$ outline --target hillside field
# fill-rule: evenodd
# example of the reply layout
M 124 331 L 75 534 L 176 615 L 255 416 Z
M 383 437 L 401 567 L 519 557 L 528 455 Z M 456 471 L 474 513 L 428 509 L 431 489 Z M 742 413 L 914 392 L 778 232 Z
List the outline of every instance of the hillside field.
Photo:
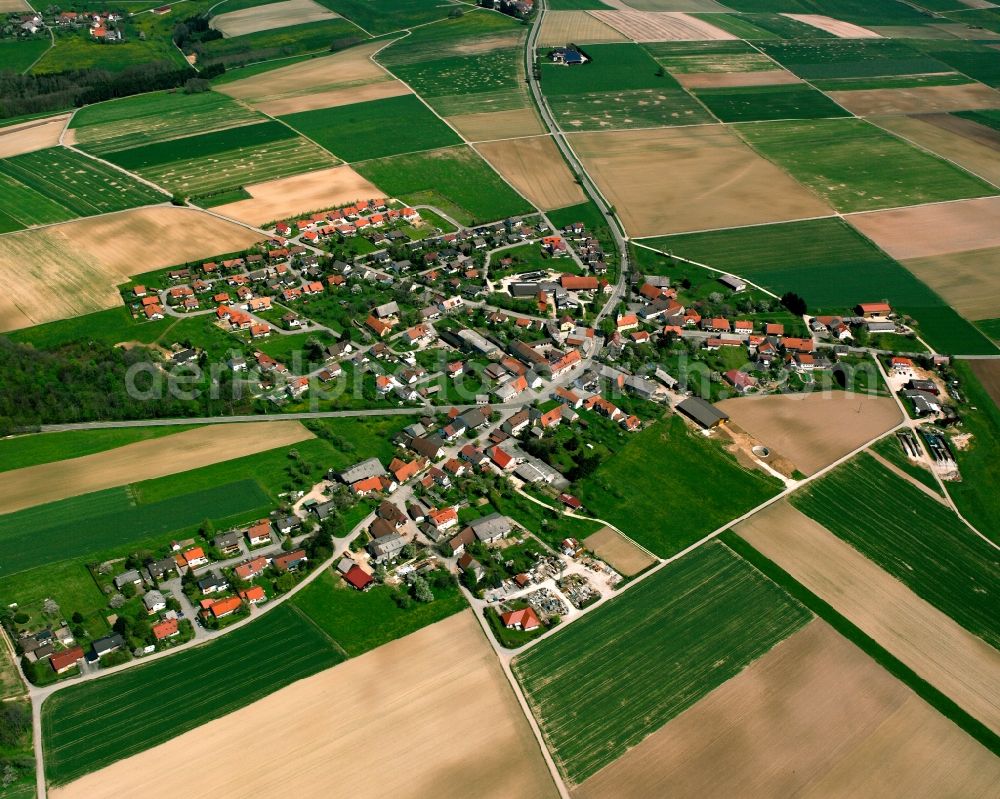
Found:
M 555 759 L 568 782 L 578 784 L 614 760 L 744 668 L 808 621 L 811 614 L 721 544 L 710 544 L 665 567 L 618 598 L 518 656 L 511 664 Z
M 213 642 L 171 655 L 167 658 L 59 691 L 43 704 L 42 723 L 47 775 L 50 782 L 59 786 L 120 759 L 165 742 L 197 726 L 245 706 L 285 686 L 341 662 L 344 657 L 320 631 L 289 608 L 281 607 Z M 145 726 L 138 736 L 133 721 L 150 713 L 154 709 L 155 722 Z
M 575 492 L 593 516 L 611 522 L 636 541 L 661 557 L 672 555 L 779 492 L 779 483 L 761 472 L 744 470 L 719 444 L 689 430 L 680 416 L 672 415 L 631 437 L 622 449 L 576 486 Z
M 1000 585 L 1000 557 L 995 549 L 978 537 L 961 522 L 950 509 L 933 500 L 916 487 L 887 470 L 872 458 L 855 458 L 793 496 L 792 504 L 854 547 L 923 598 L 994 647 L 1000 647 L 1000 623 L 995 612 Z

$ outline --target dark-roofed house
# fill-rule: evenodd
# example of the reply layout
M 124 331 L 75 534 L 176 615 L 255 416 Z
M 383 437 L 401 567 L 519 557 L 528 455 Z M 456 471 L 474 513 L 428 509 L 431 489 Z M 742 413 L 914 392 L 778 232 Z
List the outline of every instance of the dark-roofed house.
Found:
M 95 660 L 105 655 L 118 650 L 122 648 L 125 643 L 123 637 L 117 633 L 98 639 L 92 642 L 92 658 Z
M 308 560 L 304 550 L 299 549 L 274 557 L 271 563 L 277 571 L 295 571 L 304 563 Z
M 162 559 L 151 561 L 147 563 L 146 567 L 152 578 L 158 581 L 163 579 L 171 573 L 176 573 L 177 569 L 177 565 L 173 558 L 168 557 Z
M 367 546 L 368 551 L 377 564 L 395 558 L 406 544 L 406 541 L 397 533 L 393 532 L 389 534 L 372 540 Z
M 681 402 L 675 407 L 678 411 L 694 421 L 703 428 L 708 429 L 715 427 L 729 419 L 729 416 L 710 403 L 698 397 L 689 397 Z
M 125 572 L 115 577 L 113 581 L 116 588 L 120 590 L 126 585 L 142 585 L 142 579 L 138 571 L 133 569 Z
M 217 535 L 214 539 L 214 546 L 221 552 L 226 555 L 231 555 L 239 552 L 242 536 L 240 531 L 229 531 L 229 532 Z
M 431 436 L 418 436 L 413 438 L 410 442 L 409 446 L 415 452 L 431 461 L 439 459 L 443 455 L 444 449 L 444 441 L 438 436 L 435 435 Z
M 341 481 L 348 485 L 354 484 L 359 481 L 373 477 L 379 477 L 387 474 L 379 459 L 373 457 L 360 462 L 352 466 L 336 475 Z

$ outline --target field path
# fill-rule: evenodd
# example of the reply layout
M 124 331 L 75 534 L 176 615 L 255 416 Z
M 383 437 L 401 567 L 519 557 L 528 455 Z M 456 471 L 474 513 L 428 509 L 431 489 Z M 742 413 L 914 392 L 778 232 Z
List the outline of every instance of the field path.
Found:
M 894 474 L 912 484 L 928 496 L 946 507 L 951 507 L 947 500 L 940 494 L 922 483 L 918 480 L 889 461 L 873 449 L 869 449 L 868 454 Z

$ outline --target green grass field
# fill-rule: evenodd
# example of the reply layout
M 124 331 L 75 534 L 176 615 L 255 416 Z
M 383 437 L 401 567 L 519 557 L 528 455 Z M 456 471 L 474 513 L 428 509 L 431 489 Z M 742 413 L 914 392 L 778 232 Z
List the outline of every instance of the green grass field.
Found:
M 870 457 L 857 457 L 792 496 L 792 504 L 819 522 L 923 598 L 994 647 L 1000 646 L 1000 617 L 996 612 L 1000 583 L 1000 556 L 995 549 L 974 534 L 948 508 L 933 500 L 913 485 L 891 473 Z
M 923 52 L 974 79 L 995 87 L 1000 87 L 1000 59 L 996 59 L 996 50 L 989 47 L 987 43 L 953 40 L 916 40 L 911 43 Z
M 834 38 L 832 34 L 802 22 L 774 13 L 734 14 L 713 14 L 694 15 L 716 26 L 745 40 L 760 42 L 774 40 L 822 40 Z
M 461 143 L 461 138 L 434 114 L 414 95 L 402 96 L 298 113 L 282 117 L 283 121 L 343 160 L 357 161 L 449 146 Z
M 670 42 L 644 43 L 643 46 L 657 62 L 672 73 L 678 74 L 691 73 L 769 71 L 777 69 L 776 65 L 769 59 L 744 41 L 721 40 L 700 42 Z M 713 14 L 713 20 L 721 15 Z
M 962 85 L 971 83 L 968 77 L 955 73 L 946 73 L 931 75 L 891 76 L 868 78 L 843 78 L 823 79 L 810 81 L 811 85 L 822 91 L 843 91 L 881 89 L 900 89 L 935 86 Z
M 895 434 L 891 434 L 872 445 L 872 450 L 931 490 L 940 495 L 941 491 L 937 483 L 929 469 L 909 459 L 905 453 L 899 440 Z
M 183 67 L 186 62 L 170 40 L 168 32 L 161 36 L 148 36 L 145 41 L 139 39 L 139 30 L 127 28 L 125 41 L 113 44 L 101 44 L 89 35 L 86 25 L 75 31 L 55 28 L 56 34 L 55 46 L 45 52 L 30 72 L 40 75 L 87 69 L 100 69 L 116 73 L 138 64 L 153 62 L 170 62 L 176 67 Z M 153 15 L 142 15 L 147 18 Z
M 759 45 L 763 51 L 794 73 L 807 79 L 855 78 L 898 75 L 916 75 L 951 71 L 945 64 L 897 39 L 832 39 L 812 42 L 763 42 Z
M 209 195 L 225 190 L 336 165 L 339 161 L 314 144 L 277 121 L 268 122 L 213 132 L 141 146 L 108 154 L 107 158 L 122 167 L 134 171 L 174 192 L 189 196 Z
M 547 97 L 598 92 L 616 92 L 624 90 L 673 88 L 678 85 L 670 76 L 658 74 L 660 66 L 646 50 L 634 43 L 590 44 L 584 49 L 592 61 L 579 67 L 568 67 L 543 60 L 541 68 L 541 86 Z
M 731 89 L 703 89 L 695 91 L 695 95 L 722 122 L 735 122 L 789 119 L 808 119 L 850 116 L 847 112 L 824 94 L 807 85 L 785 85 L 735 88 Z
M 842 220 L 829 218 L 690 234 L 682 234 L 645 240 L 646 245 L 743 276 L 779 294 L 792 290 L 805 299 L 810 312 L 844 313 L 867 297 L 886 298 L 896 307 L 913 315 L 919 322 L 921 331 L 940 351 L 987 355 L 995 350 L 983 336 L 930 289 Z
M 211 40 L 200 45 L 202 56 L 198 64 L 224 63 L 228 66 L 294 56 L 310 53 L 319 53 L 344 49 L 368 38 L 365 33 L 345 19 L 325 19 L 302 24 L 265 30 L 234 37 Z
M 463 224 L 469 225 L 531 212 L 531 205 L 508 185 L 469 147 L 453 147 L 425 153 L 409 154 L 355 164 L 355 169 L 391 196 L 398 197 L 412 204 L 425 203 L 436 206 Z
M 778 493 L 781 487 L 778 481 L 757 471 L 751 472 L 740 467 L 721 445 L 689 430 L 680 416 L 670 416 L 631 437 L 623 448 L 575 487 L 575 492 L 593 516 L 609 521 L 638 542 L 659 556 L 670 556 Z
M 24 226 L 54 223 L 79 217 L 97 215 L 164 201 L 166 197 L 161 193 L 127 175 L 65 148 L 55 147 L 23 154 L 0 160 L 0 213 Z
M 439 113 L 446 116 L 492 111 L 514 110 L 527 107 L 529 102 L 524 78 L 523 46 L 515 41 L 510 46 L 483 53 L 449 57 L 389 67 L 397 76 L 407 83 Z
M 860 211 L 991 195 L 997 190 L 949 163 L 923 152 L 859 119 L 779 122 L 741 125 L 736 129 L 757 151 L 783 168 L 842 212 Z
M 339 663 L 345 658 L 322 632 L 289 608 L 279 606 L 257 620 L 214 641 L 126 671 L 64 689 L 46 700 L 41 713 L 47 776 L 51 784 L 60 785 L 123 758 L 160 744 L 200 725 L 245 706 L 285 686 Z M 150 721 L 138 735 L 136 721 L 148 717 Z
M 0 40 L 0 62 L 3 66 L 3 70 L 18 73 L 23 73 L 49 49 L 51 43 L 47 33 L 42 32 L 30 38 L 6 39 Z
M 450 0 L 440 3 L 428 3 L 423 0 L 381 0 L 377 4 L 362 0 L 319 0 L 321 5 L 342 15 L 373 35 L 377 35 L 431 22 L 445 18 L 453 8 L 467 8 L 460 4 Z
M 136 505 L 128 489 L 124 487 L 109 489 L 41 505 L 0 516 L 0 538 L 10 553 L 4 560 L 0 578 L 55 561 L 73 559 L 126 548 L 131 545 L 196 525 L 206 518 L 221 519 L 269 510 L 270 499 L 255 481 L 245 480 L 221 485 L 147 504 Z
M 782 590 L 720 544 L 709 544 L 666 567 L 612 601 L 514 659 L 513 666 L 560 770 L 571 783 L 579 784 L 746 667 L 809 620 L 809 612 L 789 598 Z
M 222 94 L 207 92 L 191 95 L 173 91 L 137 95 L 84 107 L 73 117 L 72 127 L 75 131 L 77 146 L 96 154 L 104 154 L 225 129 L 247 126 L 267 120 L 264 116 Z M 162 148 L 161 152 L 169 152 L 169 148 Z
M 160 426 L 78 430 L 50 433 L 41 433 L 0 439 L 0 472 L 90 455 L 141 441 L 158 438 L 191 429 L 197 425 L 183 426 Z
M 977 320 L 974 325 L 983 332 L 987 336 L 995 342 L 1000 342 L 1000 319 L 992 319 L 988 320 Z
M 681 88 L 670 86 L 671 78 L 664 76 L 665 86 L 660 89 L 642 89 L 568 94 L 549 98 L 549 103 L 554 117 L 563 130 L 573 131 L 642 128 L 661 126 L 702 124 L 712 122 L 713 118 L 693 97 Z
M 443 619 L 467 607 L 467 603 L 456 585 L 446 589 L 434 589 L 435 601 L 428 603 L 414 602 L 408 609 L 401 609 L 392 598 L 392 589 L 384 585 L 376 586 L 363 593 L 351 588 L 337 575 L 329 569 L 293 598 L 292 605 L 306 615 L 334 640 L 352 657 L 356 656 Z
M 598 0 L 551 0 L 546 6 L 553 11 L 576 10 L 612 10 L 612 7 Z
M 1000 110 L 992 109 L 983 109 L 974 111 L 963 111 L 953 112 L 953 115 L 965 119 L 972 121 L 995 130 L 1000 131 Z
M 861 25 L 891 26 L 896 25 L 919 25 L 934 21 L 910 5 L 894 0 L 732 0 L 725 3 L 727 7 L 739 12 L 756 13 L 792 13 L 824 15 Z

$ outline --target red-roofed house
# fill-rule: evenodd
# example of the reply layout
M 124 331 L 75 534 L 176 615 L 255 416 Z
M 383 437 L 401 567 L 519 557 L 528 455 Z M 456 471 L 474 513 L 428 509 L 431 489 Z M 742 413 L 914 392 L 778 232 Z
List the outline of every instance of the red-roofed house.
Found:
M 77 646 L 67 650 L 53 654 L 50 659 L 50 664 L 53 670 L 57 674 L 63 674 L 76 666 L 78 662 L 84 657 L 84 652 L 81 647 Z
M 179 626 L 177 618 L 173 619 L 167 619 L 152 626 L 152 631 L 155 638 L 158 641 L 173 637 L 179 634 Z
M 259 586 L 255 586 L 248 589 L 239 591 L 239 598 L 251 605 L 256 605 L 264 602 L 268 599 L 265 590 Z
M 373 578 L 356 564 L 353 564 L 350 568 L 343 576 L 346 582 L 359 591 L 365 591 L 369 589 L 374 582 Z
M 237 597 L 230 597 L 214 602 L 209 608 L 214 618 L 219 619 L 226 617 L 234 613 L 242 607 L 242 600 Z
M 527 632 L 540 628 L 541 624 L 539 619 L 533 608 L 529 607 L 523 609 L 511 611 L 501 614 L 501 619 L 504 625 L 508 629 L 515 629 Z

